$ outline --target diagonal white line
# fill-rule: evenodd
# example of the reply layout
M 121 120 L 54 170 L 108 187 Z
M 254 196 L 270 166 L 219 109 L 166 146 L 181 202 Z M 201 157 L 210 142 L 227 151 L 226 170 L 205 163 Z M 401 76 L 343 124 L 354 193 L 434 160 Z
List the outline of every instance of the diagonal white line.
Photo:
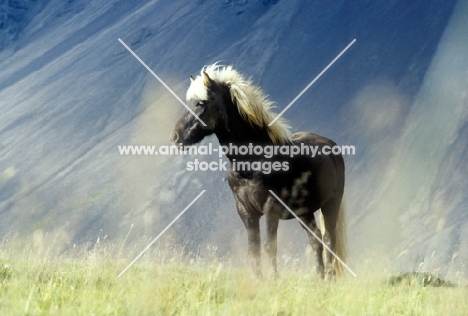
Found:
M 176 217 L 171 222 L 157 237 L 153 239 L 149 245 L 145 248 L 143 250 L 121 273 L 116 277 L 119 278 L 138 260 L 155 242 L 173 225 L 190 207 L 207 191 L 203 190 L 191 203 L 187 205 L 185 209 Z
M 358 276 L 350 269 L 348 265 L 341 260 L 322 240 L 319 236 L 318 236 L 300 219 L 283 201 L 271 190 L 268 191 L 288 210 L 301 224 L 306 229 L 325 247 L 325 249 L 329 251 L 354 277 Z
M 284 113 L 290 107 L 315 83 L 339 58 L 356 42 L 355 38 L 337 57 L 327 65 L 327 67 L 313 80 L 309 84 L 280 112 L 275 119 L 268 124 L 268 126 L 270 126 L 276 122 Z
M 153 75 L 170 93 L 184 106 L 185 106 L 188 111 L 193 115 L 201 122 L 203 126 L 207 126 L 193 111 L 189 108 L 183 100 L 178 97 L 176 93 L 172 91 L 168 85 L 157 75 L 152 70 L 149 66 L 147 66 L 145 62 L 139 58 L 133 50 L 131 50 L 129 46 L 127 46 L 119 37 L 118 40 L 135 58 Z

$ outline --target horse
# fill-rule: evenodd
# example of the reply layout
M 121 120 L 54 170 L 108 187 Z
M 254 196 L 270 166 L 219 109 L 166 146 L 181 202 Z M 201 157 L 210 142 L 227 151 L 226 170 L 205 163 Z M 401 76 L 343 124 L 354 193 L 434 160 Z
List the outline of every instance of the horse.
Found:
M 346 255 L 345 209 L 342 202 L 344 190 L 345 174 L 344 160 L 341 154 L 319 155 L 282 155 L 277 152 L 273 155 L 258 154 L 260 151 L 244 153 L 226 150 L 225 154 L 228 160 L 228 182 L 234 196 L 238 213 L 247 231 L 248 252 L 253 270 L 257 277 L 261 279 L 261 245 L 259 220 L 264 215 L 266 219 L 266 240 L 264 247 L 272 267 L 272 277 L 277 278 L 277 231 L 280 219 L 287 220 L 295 217 L 269 191 L 274 192 L 307 226 L 311 230 L 344 262 Z M 291 149 L 295 146 L 314 146 L 320 151 L 326 146 L 332 147 L 337 144 L 330 139 L 310 132 L 300 132 L 291 134 L 289 125 L 282 117 L 270 125 L 277 115 L 272 111 L 274 104 L 263 91 L 231 66 L 212 65 L 204 66 L 197 77 L 190 75 L 191 82 L 186 95 L 187 107 L 177 120 L 169 139 L 175 145 L 181 147 L 194 145 L 206 137 L 213 134 L 217 137 L 222 148 L 237 148 L 250 146 L 259 149 L 275 146 L 280 146 Z M 343 272 L 343 267 L 330 252 L 324 250 L 323 244 L 306 229 L 308 238 L 316 257 L 316 272 L 321 278 L 334 279 Z M 277 168 L 270 172 L 259 167 L 273 163 L 280 162 L 280 166 L 288 168 Z M 314 213 L 319 211 L 321 230 L 317 225 Z M 238 168 L 239 163 L 243 163 L 244 168 Z M 257 168 L 246 168 L 256 164 Z

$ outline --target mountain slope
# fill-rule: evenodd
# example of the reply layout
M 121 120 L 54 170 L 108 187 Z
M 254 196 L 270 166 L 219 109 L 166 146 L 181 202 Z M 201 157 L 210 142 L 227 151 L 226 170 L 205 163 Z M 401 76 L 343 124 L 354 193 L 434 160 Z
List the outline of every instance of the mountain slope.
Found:
M 283 109 L 353 38 L 358 40 L 285 114 L 296 130 L 310 130 L 330 137 L 342 144 L 356 145 L 358 155 L 345 157 L 347 165 L 347 197 L 349 213 L 351 251 L 355 266 L 371 265 L 380 256 L 392 260 L 404 250 L 401 266 L 413 265 L 415 258 L 427 262 L 435 249 L 447 249 L 436 253 L 432 268 L 452 267 L 454 271 L 463 271 L 461 250 L 466 244 L 467 218 L 463 161 L 467 158 L 466 144 L 462 145 L 466 130 L 466 86 L 462 75 L 466 68 L 464 25 L 467 1 L 435 1 L 339 1 L 328 3 L 317 1 L 226 1 L 222 3 L 203 1 L 79 1 L 8 1 L 1 7 L 0 74 L 0 195 L 1 234 L 18 234 L 23 237 L 48 233 L 67 243 L 85 242 L 107 234 L 113 241 L 125 237 L 131 226 L 130 241 L 157 234 L 204 188 L 208 191 L 164 237 L 194 250 L 205 243 L 216 245 L 222 253 L 244 249 L 245 233 L 234 209 L 234 203 L 223 172 L 187 172 L 185 163 L 194 157 L 134 157 L 118 155 L 118 145 L 166 145 L 175 120 L 182 107 L 116 39 L 121 38 L 181 97 L 186 93 L 189 73 L 196 74 L 203 65 L 217 61 L 233 65 L 265 90 Z M 303 231 L 293 221 L 283 223 L 280 232 L 280 251 L 286 255 L 301 255 L 307 243 Z M 433 148 L 434 152 L 426 153 L 426 147 Z

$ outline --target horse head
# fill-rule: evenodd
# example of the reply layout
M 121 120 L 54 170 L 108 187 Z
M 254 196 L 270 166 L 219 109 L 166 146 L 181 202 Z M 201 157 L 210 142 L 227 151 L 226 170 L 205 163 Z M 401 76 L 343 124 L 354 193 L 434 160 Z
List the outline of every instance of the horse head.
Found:
M 230 91 L 224 91 L 225 87 L 219 84 L 214 80 L 211 79 L 207 72 L 203 71 L 201 76 L 194 77 L 190 75 L 191 84 L 187 92 L 187 109 L 181 114 L 176 122 L 175 127 L 170 137 L 171 142 L 177 145 L 182 145 L 186 146 L 195 144 L 199 142 L 205 137 L 213 134 L 220 125 L 223 124 L 225 116 L 223 109 L 224 105 L 224 95 Z

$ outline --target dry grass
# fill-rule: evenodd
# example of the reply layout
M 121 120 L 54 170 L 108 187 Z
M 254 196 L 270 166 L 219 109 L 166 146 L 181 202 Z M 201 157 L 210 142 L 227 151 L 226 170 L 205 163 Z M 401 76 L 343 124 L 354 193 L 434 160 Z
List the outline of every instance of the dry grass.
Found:
M 384 275 L 380 278 L 360 276 L 356 279 L 346 278 L 333 283 L 318 280 L 313 274 L 305 275 L 293 269 L 289 272 L 283 269 L 280 279 L 276 281 L 257 281 L 252 279 L 248 270 L 222 264 L 215 259 L 205 260 L 185 260 L 176 252 L 156 250 L 137 263 L 120 279 L 115 278 L 130 260 L 134 253 L 123 259 L 116 246 L 93 245 L 93 250 L 72 250 L 59 254 L 53 254 L 37 247 L 3 243 L 0 252 L 0 315 L 468 315 L 468 291 L 466 287 L 428 287 L 412 284 L 389 285 Z

